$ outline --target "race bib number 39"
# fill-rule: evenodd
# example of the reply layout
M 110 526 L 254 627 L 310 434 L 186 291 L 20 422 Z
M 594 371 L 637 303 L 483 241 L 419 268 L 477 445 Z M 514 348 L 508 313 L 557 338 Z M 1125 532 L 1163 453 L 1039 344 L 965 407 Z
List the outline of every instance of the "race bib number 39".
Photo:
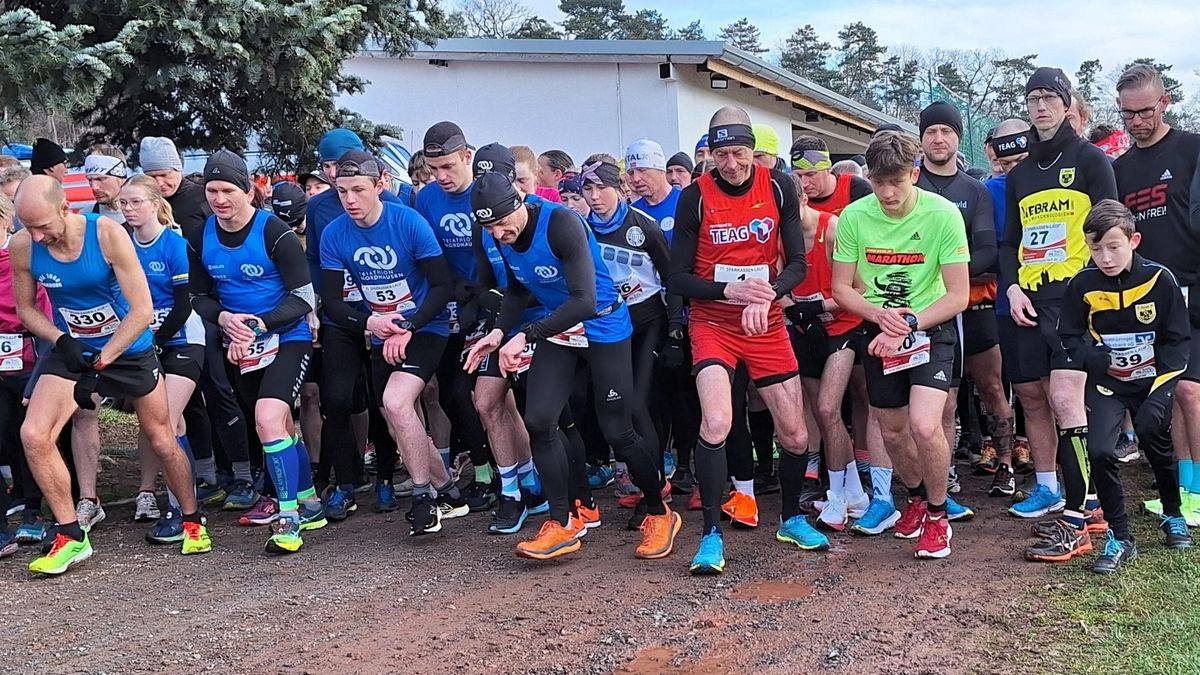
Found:
M 887 375 L 913 368 L 930 362 L 931 341 L 924 331 L 916 331 L 907 336 L 894 355 L 882 357 L 883 374 Z
M 1067 249 L 1067 224 L 1063 222 L 1053 222 L 1025 226 L 1022 235 L 1022 264 L 1058 263 L 1066 261 L 1068 256 Z
M 24 366 L 23 360 L 24 342 L 24 337 L 18 333 L 11 334 L 7 333 L 0 333 L 0 372 L 8 372 L 21 371 Z
M 1150 332 L 1102 335 L 1103 343 L 1110 348 L 1108 373 L 1115 379 L 1122 381 L 1132 381 L 1156 377 L 1157 375 L 1154 341 L 1155 333 Z
M 67 326 L 69 335 L 74 338 L 91 338 L 108 336 L 115 332 L 120 324 L 120 320 L 111 304 L 106 304 L 83 310 L 60 308 L 59 311 Z
M 255 340 L 248 348 L 245 357 L 238 363 L 240 372 L 244 374 L 265 368 L 273 363 L 279 353 L 279 334 L 272 334 Z

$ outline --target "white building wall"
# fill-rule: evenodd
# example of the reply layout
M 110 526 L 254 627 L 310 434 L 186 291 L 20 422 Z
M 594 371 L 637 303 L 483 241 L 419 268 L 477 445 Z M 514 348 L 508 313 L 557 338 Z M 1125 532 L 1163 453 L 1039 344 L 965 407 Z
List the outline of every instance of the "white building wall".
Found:
M 679 114 L 679 148 L 691 153 L 700 137 L 707 132 L 710 119 L 719 108 L 728 105 L 736 105 L 746 110 L 753 124 L 769 124 L 780 137 L 780 156 L 787 156 L 792 141 L 791 120 L 793 109 L 790 103 L 778 101 L 774 96 L 762 96 L 756 89 L 744 88 L 734 81 L 729 81 L 729 89 L 712 89 L 708 73 L 699 73 L 694 65 L 682 65 L 677 67 Z
M 426 60 L 359 56 L 347 62 L 345 71 L 370 81 L 363 94 L 342 97 L 338 103 L 374 121 L 398 125 L 404 129 L 404 142 L 411 150 L 419 149 L 425 130 L 442 119 L 458 122 L 472 144 L 478 146 L 495 141 L 510 145 L 529 145 L 537 152 L 553 149 L 566 150 L 578 163 L 591 153 L 608 152 L 620 157 L 629 143 L 641 137 L 673 140 L 679 136 L 673 83 L 659 79 L 657 64 L 497 62 L 489 61 L 450 61 L 448 67 L 430 66 Z

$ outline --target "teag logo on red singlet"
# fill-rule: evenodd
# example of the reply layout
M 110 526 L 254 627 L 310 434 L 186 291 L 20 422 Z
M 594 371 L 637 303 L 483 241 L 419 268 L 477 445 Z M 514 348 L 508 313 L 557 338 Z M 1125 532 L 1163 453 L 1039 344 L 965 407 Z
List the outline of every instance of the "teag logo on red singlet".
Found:
M 713 244 L 721 245 L 741 243 L 750 241 L 752 236 L 760 245 L 769 242 L 771 233 L 775 230 L 775 221 L 771 218 L 753 219 L 747 225 L 719 224 L 711 226 L 709 230 L 710 239 Z

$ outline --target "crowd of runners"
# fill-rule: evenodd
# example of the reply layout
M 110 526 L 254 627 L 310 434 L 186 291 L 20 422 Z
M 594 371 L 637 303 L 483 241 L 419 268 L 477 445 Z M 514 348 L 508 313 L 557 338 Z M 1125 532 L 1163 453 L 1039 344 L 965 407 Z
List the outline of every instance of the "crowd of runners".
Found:
M 94 145 L 82 164 L 97 202 L 90 213 L 73 213 L 62 186 L 68 155 L 40 138 L 30 167 L 0 165 L 0 463 L 10 467 L 0 558 L 30 545 L 34 573 L 59 574 L 91 556 L 106 514 L 97 492 L 98 403 L 119 400 L 138 416 L 141 480 L 133 511 L 150 541 L 199 555 L 214 547 L 204 511 L 237 511 L 241 526 L 264 526 L 267 552 L 293 555 L 318 530 L 360 512 L 406 510 L 408 536 L 429 536 L 447 529 L 513 536 L 516 554 L 537 560 L 584 554 L 587 531 L 602 526 L 597 491 L 616 490 L 602 520 L 641 532 L 635 557 L 660 560 L 675 552 L 684 519 L 703 521 L 690 572 L 715 575 L 726 569 L 724 527 L 757 529 L 760 499 L 782 500 L 774 540 L 810 552 L 827 550 L 832 537 L 891 535 L 913 540 L 916 558 L 946 558 L 974 499 L 1009 499 L 1008 514 L 1032 523 L 1026 559 L 1056 562 L 1095 552 L 1094 571 L 1112 572 L 1137 555 L 1118 468 L 1142 454 L 1152 469 L 1160 499 L 1146 502 L 1170 548 L 1190 548 L 1189 526 L 1200 526 L 1200 412 L 1200 312 L 1187 301 L 1200 276 L 1200 136 L 1170 128 L 1163 118 L 1171 100 L 1154 68 L 1137 64 L 1120 76 L 1114 93 L 1125 129 L 1090 128 L 1090 112 L 1061 69 L 1039 68 L 1024 88 L 1029 120 L 1008 119 L 987 135 L 990 176 L 962 162 L 963 123 L 957 108 L 938 101 L 921 110 L 918 137 L 896 127 L 876 130 L 864 155 L 835 163 L 821 137 L 799 135 L 789 149 L 737 106 L 718 109 L 693 152 L 670 155 L 652 138 L 584 158 L 478 141 L 448 120 L 428 128 L 402 184 L 351 130 L 333 128 L 319 142 L 319 169 L 262 190 L 238 154 L 216 151 L 198 176 L 187 176 L 171 138 L 142 138 L 137 173 L 117 147 Z M 957 466 L 992 477 L 981 494 L 963 493 Z

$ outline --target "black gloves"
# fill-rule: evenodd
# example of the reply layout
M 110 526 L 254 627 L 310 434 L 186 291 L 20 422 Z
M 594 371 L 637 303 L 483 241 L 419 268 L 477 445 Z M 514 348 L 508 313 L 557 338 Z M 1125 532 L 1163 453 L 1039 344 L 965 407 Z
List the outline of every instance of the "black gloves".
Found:
M 1107 345 L 1101 344 L 1097 344 L 1086 352 L 1083 365 L 1085 370 L 1089 375 L 1097 377 L 1106 376 L 1110 364 L 1110 356 L 1111 350 Z
M 494 316 L 498 316 L 503 300 L 503 293 L 497 289 L 492 289 L 476 296 L 475 300 L 479 307 L 490 313 Z
M 674 370 L 682 368 L 686 363 L 685 343 L 686 337 L 682 328 L 674 328 L 668 332 L 668 336 L 664 344 L 660 358 L 661 365 L 665 368 Z
M 1151 438 L 1161 433 L 1166 433 L 1170 424 L 1174 385 L 1164 385 L 1153 391 L 1139 407 L 1133 419 L 1135 433 L 1140 438 Z
M 820 300 L 812 301 L 798 301 L 783 310 L 786 317 L 793 325 L 802 326 L 818 316 L 824 312 L 824 302 Z
M 55 342 L 55 349 L 63 359 L 66 367 L 71 373 L 84 373 L 92 371 L 96 362 L 99 358 L 100 351 L 65 333 Z
M 81 408 L 87 410 L 92 410 L 96 408 L 92 396 L 98 386 L 99 373 L 93 370 L 86 373 L 82 374 L 76 382 L 73 393 L 73 397 L 77 405 Z

